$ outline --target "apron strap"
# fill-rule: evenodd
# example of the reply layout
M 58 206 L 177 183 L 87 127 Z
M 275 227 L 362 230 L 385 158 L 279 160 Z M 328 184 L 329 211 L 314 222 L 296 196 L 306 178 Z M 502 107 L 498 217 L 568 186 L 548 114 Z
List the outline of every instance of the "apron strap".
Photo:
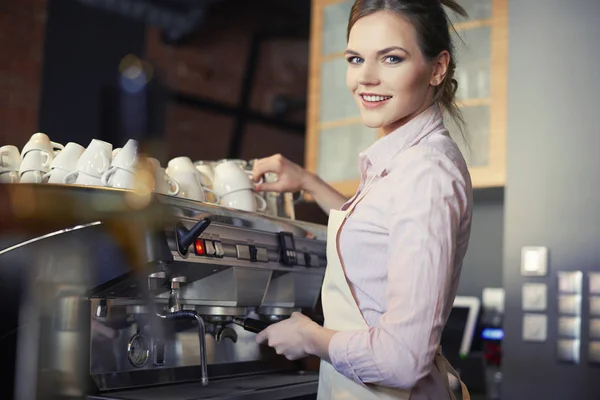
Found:
M 449 374 L 453 376 L 457 379 L 461 386 L 461 394 L 462 400 L 470 400 L 470 394 L 466 386 L 459 376 L 457 372 L 442 354 L 440 345 L 436 354 L 435 359 L 435 363 L 440 373 L 452 400 L 457 400 L 451 388 L 450 387 L 448 375 Z

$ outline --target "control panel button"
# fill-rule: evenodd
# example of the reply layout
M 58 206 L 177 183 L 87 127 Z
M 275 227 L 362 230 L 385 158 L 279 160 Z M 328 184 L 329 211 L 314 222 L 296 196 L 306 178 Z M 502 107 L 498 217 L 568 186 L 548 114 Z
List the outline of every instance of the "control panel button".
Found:
M 575 339 L 579 339 L 580 337 L 581 319 L 578 317 L 562 317 L 558 319 L 558 332 L 560 337 Z
M 213 242 L 209 240 L 205 240 L 205 251 L 207 256 L 214 257 L 216 252 Z
M 311 263 L 311 257 L 310 253 L 304 253 L 304 259 L 306 268 L 307 267 L 312 267 L 313 265 Z
M 600 341 L 590 341 L 589 343 L 588 354 L 588 358 L 589 362 L 593 363 L 600 364 Z
M 205 244 L 203 239 L 196 239 L 194 249 L 196 255 L 199 255 L 204 256 L 205 254 Z
M 581 271 L 563 271 L 558 273 L 558 282 L 559 292 L 564 293 L 582 294 L 582 277 L 583 275 Z
M 557 357 L 559 361 L 571 363 L 579 363 L 579 355 L 580 341 L 577 339 L 573 340 L 559 340 L 557 346 Z
M 559 295 L 558 302 L 558 311 L 560 314 L 579 315 L 581 314 L 581 295 Z
M 590 315 L 596 317 L 600 317 L 600 296 L 591 296 L 589 299 L 589 309 Z
M 256 249 L 256 260 L 260 262 L 267 262 L 269 261 L 268 256 L 268 252 L 266 248 L 262 248 L 258 247 Z
M 215 255 L 215 257 L 220 258 L 222 258 L 224 255 L 225 254 L 224 249 L 221 242 L 219 241 L 214 241 Z
M 257 260 L 257 250 L 256 246 L 252 245 L 248 245 L 249 249 L 250 259 L 252 262 L 256 262 Z
M 589 274 L 589 293 L 592 295 L 600 295 L 600 273 L 594 272 L 593 272 Z
M 237 257 L 238 259 L 249 260 L 251 259 L 250 251 L 249 246 L 245 245 L 236 245 Z
M 600 319 L 593 318 L 589 320 L 589 332 L 590 338 L 596 340 L 600 340 Z
M 280 259 L 281 263 L 287 266 L 292 266 L 297 265 L 298 260 L 296 250 L 294 236 L 289 232 L 279 232 L 280 255 Z

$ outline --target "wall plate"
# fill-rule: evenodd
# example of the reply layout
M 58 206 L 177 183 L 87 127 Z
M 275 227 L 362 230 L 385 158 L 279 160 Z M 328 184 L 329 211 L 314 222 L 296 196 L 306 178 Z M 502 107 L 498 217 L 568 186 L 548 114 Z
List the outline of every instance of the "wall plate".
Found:
M 522 289 L 522 309 L 525 311 L 545 311 L 547 307 L 547 285 L 543 283 L 524 283 Z
M 523 326 L 522 337 L 524 341 L 528 341 L 543 342 L 547 339 L 547 316 L 544 314 L 532 314 L 528 313 L 523 315 Z
M 547 268 L 548 251 L 546 247 L 538 246 L 526 246 L 521 248 L 521 274 L 524 276 L 543 276 L 547 275 L 548 266 Z

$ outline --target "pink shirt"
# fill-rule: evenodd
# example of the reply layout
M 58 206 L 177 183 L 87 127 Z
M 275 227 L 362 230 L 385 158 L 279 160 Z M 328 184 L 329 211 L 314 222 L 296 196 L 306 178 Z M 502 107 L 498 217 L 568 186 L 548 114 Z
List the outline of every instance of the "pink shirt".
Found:
M 413 390 L 411 399 L 444 399 L 448 394 L 434 364 L 434 357 L 457 290 L 463 258 L 467 249 L 471 224 L 472 192 L 470 176 L 464 158 L 444 127 L 439 107 L 434 105 L 391 134 L 380 139 L 359 156 L 362 176 L 359 192 L 374 174 L 383 176 L 374 180 L 369 191 L 346 222 L 340 234 L 340 252 L 350 287 L 370 330 L 338 332 L 334 335 L 329 346 L 329 354 L 332 364 L 338 372 L 356 381 Z M 351 199 L 341 209 L 350 205 Z

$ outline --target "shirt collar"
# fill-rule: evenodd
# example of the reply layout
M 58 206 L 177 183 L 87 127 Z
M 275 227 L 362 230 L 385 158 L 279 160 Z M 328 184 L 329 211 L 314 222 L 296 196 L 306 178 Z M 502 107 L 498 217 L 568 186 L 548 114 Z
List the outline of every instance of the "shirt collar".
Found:
M 401 151 L 413 146 L 434 131 L 443 126 L 442 115 L 439 106 L 434 104 L 412 119 L 407 123 L 394 131 L 378 140 L 359 155 L 359 166 L 363 176 L 366 172 L 366 168 L 372 167 L 375 174 L 382 174 L 390 165 L 395 156 Z

